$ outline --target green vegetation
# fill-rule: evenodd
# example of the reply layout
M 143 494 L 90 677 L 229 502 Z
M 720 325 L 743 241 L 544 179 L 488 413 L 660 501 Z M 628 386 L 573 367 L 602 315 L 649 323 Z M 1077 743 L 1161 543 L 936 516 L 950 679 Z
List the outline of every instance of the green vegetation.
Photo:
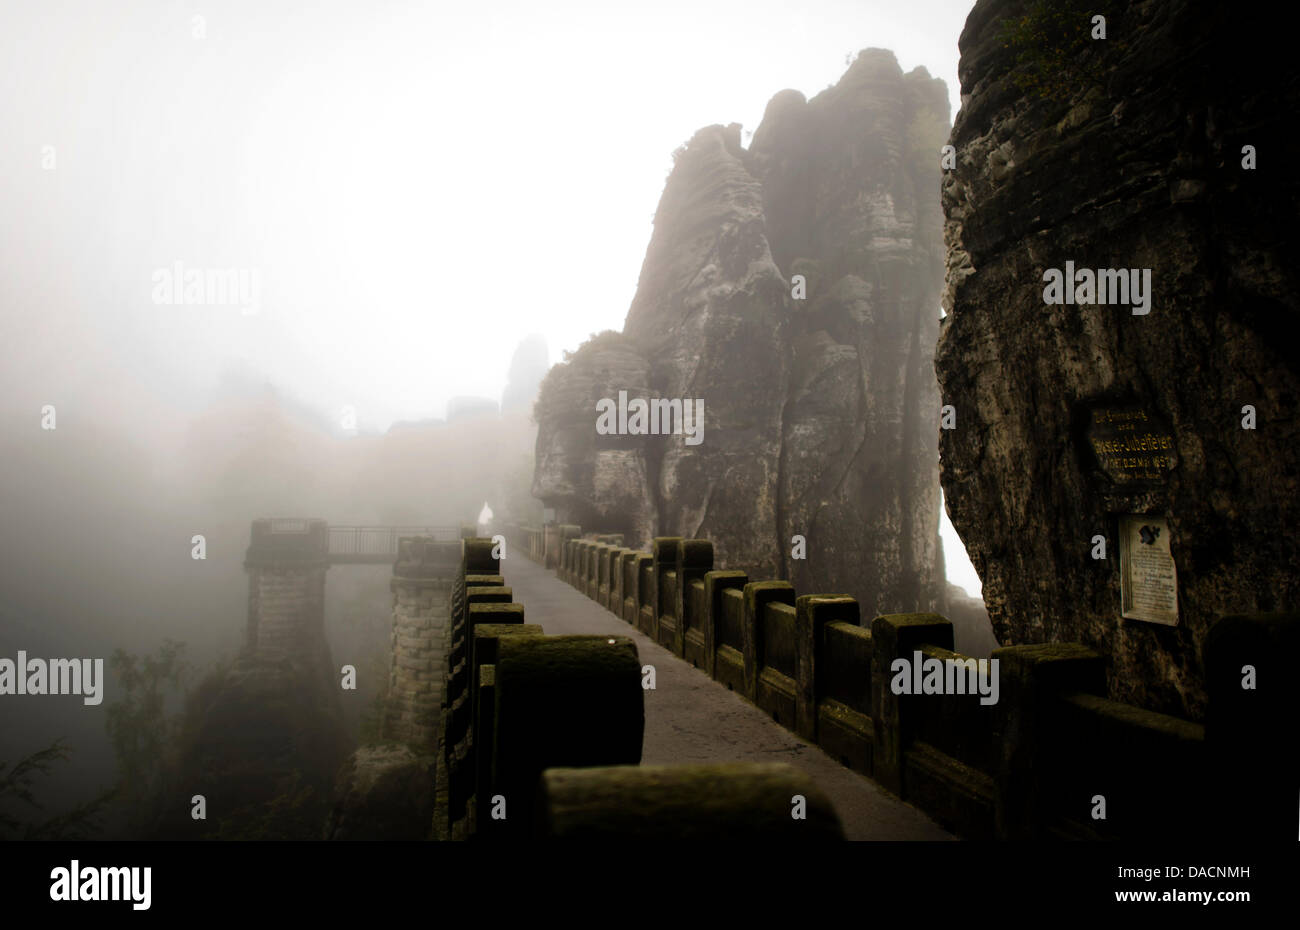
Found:
M 71 750 L 58 741 L 22 759 L 10 767 L 6 762 L 0 762 L 0 840 L 84 840 L 92 837 L 102 829 L 99 819 L 114 794 L 112 790 L 62 813 L 34 822 L 20 816 L 14 810 L 24 808 L 33 812 L 43 810 L 42 805 L 36 800 L 35 783 L 38 776 L 50 776 L 56 764 L 68 761 Z
M 98 834 L 111 801 L 124 804 L 132 824 L 128 829 L 134 831 L 143 823 L 141 816 L 160 788 L 165 768 L 164 759 L 176 722 L 166 717 L 167 690 L 179 687 L 188 669 L 182 660 L 183 644 L 167 640 L 155 656 L 132 656 L 119 648 L 108 661 L 117 678 L 120 699 L 106 708 L 106 726 L 119 764 L 119 785 L 66 811 L 35 821 L 30 815 L 43 809 L 37 798 L 38 780 L 49 777 L 60 764 L 68 762 L 72 751 L 59 740 L 11 765 L 0 761 L 0 839 L 83 840 Z
M 311 785 L 304 783 L 301 772 L 294 771 L 278 779 L 279 794 L 267 801 L 238 808 L 225 817 L 219 818 L 204 839 L 228 841 L 307 840 L 320 838 L 328 810 L 326 803 Z
M 373 653 L 368 660 L 367 680 L 372 680 L 380 683 L 367 709 L 362 712 L 360 717 L 358 743 L 362 746 L 375 745 L 383 741 L 383 726 L 388 712 L 389 694 L 388 688 L 389 678 L 389 657 L 382 653 Z
M 587 339 L 575 351 L 563 350 L 563 361 L 568 362 L 582 351 L 608 347 L 620 347 L 626 344 L 626 339 L 621 331 L 609 329 L 596 333 L 591 333 Z
M 1108 79 L 1099 61 L 1109 53 L 1124 52 L 1129 46 L 1123 38 L 1111 38 L 1115 9 L 1114 2 L 1091 3 L 1084 0 L 1030 0 L 1023 15 L 1007 17 L 1002 23 L 999 38 L 1004 48 L 1015 51 L 1014 82 L 1021 90 L 1044 99 L 1064 101 L 1079 92 L 1095 88 L 1105 90 Z M 1106 16 L 1107 39 L 1092 39 L 1094 15 Z
M 166 749 L 171 745 L 177 721 L 166 717 L 166 697 L 168 691 L 178 689 L 189 672 L 189 667 L 183 660 L 184 644 L 167 639 L 155 655 L 133 656 L 118 648 L 108 662 L 118 680 L 118 689 L 123 698 L 108 706 L 106 727 L 118 759 L 124 799 L 142 801 L 156 796 L 162 782 Z

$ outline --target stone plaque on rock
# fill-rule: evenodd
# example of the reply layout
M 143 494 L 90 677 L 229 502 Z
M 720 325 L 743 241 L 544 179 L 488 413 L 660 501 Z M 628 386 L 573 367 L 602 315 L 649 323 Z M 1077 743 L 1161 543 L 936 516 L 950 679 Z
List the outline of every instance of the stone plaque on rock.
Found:
M 1119 517 L 1119 541 L 1120 549 L 1122 617 L 1175 626 L 1178 621 L 1178 608 L 1176 570 L 1170 549 L 1168 525 L 1164 518 L 1147 515 L 1128 515 Z
M 1159 416 L 1141 406 L 1093 407 L 1087 431 L 1087 439 L 1101 469 L 1117 484 L 1161 482 L 1176 462 L 1172 430 Z

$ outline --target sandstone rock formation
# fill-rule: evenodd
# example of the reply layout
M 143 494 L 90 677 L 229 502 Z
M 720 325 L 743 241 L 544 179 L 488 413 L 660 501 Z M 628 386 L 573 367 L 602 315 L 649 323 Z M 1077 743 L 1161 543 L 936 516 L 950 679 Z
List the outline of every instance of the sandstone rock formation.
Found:
M 449 399 L 447 404 L 446 419 L 448 423 L 461 419 L 485 416 L 491 416 L 499 413 L 499 406 L 496 401 L 488 398 L 469 396 L 457 396 Z
M 595 404 L 602 397 L 616 397 L 620 389 L 632 396 L 644 396 L 649 390 L 648 363 L 632 342 L 618 333 L 606 332 L 586 343 L 568 363 L 553 369 L 544 381 L 535 410 L 538 427 L 533 492 L 566 521 L 623 533 L 628 540 L 645 540 L 658 532 L 650 468 L 654 460 L 648 449 L 649 437 L 622 435 L 599 436 L 594 429 Z
M 932 367 L 942 281 L 941 216 L 937 202 L 938 153 L 949 127 L 945 86 L 920 68 L 904 75 L 890 51 L 864 50 L 837 85 L 809 100 L 795 90 L 774 96 L 748 150 L 742 147 L 738 124 L 701 129 L 676 155 L 624 330 L 589 342 L 546 378 L 537 407 L 539 430 L 534 491 L 561 519 L 596 531 L 623 532 L 630 545 L 646 546 L 654 534 L 711 538 L 719 566 L 747 569 L 754 578 L 787 577 L 805 591 L 844 591 L 862 599 L 865 612 L 940 608 L 945 592 L 938 536 L 937 423 L 939 403 Z M 629 397 L 703 399 L 705 406 L 703 441 L 691 446 L 680 436 L 596 435 L 595 403 L 625 390 Z M 793 536 L 806 537 L 806 559 L 792 558 Z
M 530 410 L 540 385 L 549 367 L 548 350 L 545 338 L 537 333 L 524 338 L 515 349 L 507 375 L 507 384 L 502 396 L 501 411 L 506 414 L 519 409 Z
M 979 0 L 960 40 L 963 106 L 952 132 L 957 164 L 943 179 L 948 265 L 945 320 L 935 363 L 945 401 L 957 409 L 957 429 L 941 433 L 942 480 L 949 511 L 979 573 L 995 630 L 1002 643 L 1081 641 L 1109 657 L 1111 697 L 1198 719 L 1206 706 L 1200 644 L 1216 615 L 1296 605 L 1300 461 L 1295 404 L 1300 392 L 1290 337 L 1300 305 L 1294 268 L 1298 185 L 1283 157 L 1298 87 L 1284 60 L 1259 48 L 1268 28 L 1251 27 L 1247 10 L 1187 2 L 1110 4 L 1106 41 L 1025 42 L 1034 31 L 1016 23 L 1042 6 L 1011 0 Z M 1122 618 L 1117 522 L 1125 513 L 1168 519 L 1167 538 L 1177 571 L 1178 623 L 1172 626 Z M 1128 305 L 1044 305 L 1044 273 L 1070 262 L 1087 269 L 1150 269 L 1153 293 L 1148 314 L 1134 314 Z M 1141 410 L 1172 443 L 1167 463 L 1139 478 L 1100 460 L 1088 440 L 1096 410 Z M 1066 0 L 1072 28 L 1091 19 L 1082 3 Z M 1091 558 L 1096 534 L 1108 540 L 1107 559 Z M 1242 429 L 1244 404 L 1257 410 L 1257 429 Z M 1258 169 L 1243 167 L 1247 144 L 1258 152 Z

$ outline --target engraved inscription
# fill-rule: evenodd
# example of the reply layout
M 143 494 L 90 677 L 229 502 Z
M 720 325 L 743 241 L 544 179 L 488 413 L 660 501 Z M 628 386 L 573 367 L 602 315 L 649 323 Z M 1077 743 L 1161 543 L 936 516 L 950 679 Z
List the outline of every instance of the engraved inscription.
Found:
M 1177 462 L 1172 433 L 1159 417 L 1142 408 L 1124 407 L 1120 408 L 1104 407 L 1092 409 L 1087 439 L 1100 467 L 1115 483 L 1162 481 Z

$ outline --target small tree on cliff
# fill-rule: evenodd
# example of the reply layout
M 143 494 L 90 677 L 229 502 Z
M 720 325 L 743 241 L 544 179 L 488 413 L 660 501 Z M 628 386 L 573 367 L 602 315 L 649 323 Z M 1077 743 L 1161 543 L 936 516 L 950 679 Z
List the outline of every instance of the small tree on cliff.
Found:
M 1118 38 L 1092 39 L 1093 16 L 1105 16 L 1108 25 L 1116 14 L 1116 4 L 1111 0 L 1099 3 L 1082 0 L 1030 0 L 1021 16 L 1010 16 L 1003 20 L 999 36 L 1002 46 L 1015 52 L 1014 82 L 1021 90 L 1049 100 L 1065 101 L 1080 91 L 1095 88 L 1106 90 L 1107 76 L 1101 62 L 1108 51 L 1123 52 L 1128 48 L 1127 42 Z

